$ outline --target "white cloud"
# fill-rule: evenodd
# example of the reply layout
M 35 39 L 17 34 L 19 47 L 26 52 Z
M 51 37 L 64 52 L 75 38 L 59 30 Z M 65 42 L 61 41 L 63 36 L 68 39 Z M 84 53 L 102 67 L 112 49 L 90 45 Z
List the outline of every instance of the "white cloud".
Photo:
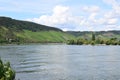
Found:
M 97 30 L 104 30 L 119 29 L 118 22 L 119 21 L 118 17 L 114 11 L 115 10 L 113 10 L 102 12 L 100 7 L 98 6 L 84 6 L 83 9 L 82 13 L 84 13 L 87 15 L 77 15 L 79 16 L 73 15 L 73 13 L 70 7 L 68 6 L 67 6 L 58 5 L 54 7 L 51 15 L 43 15 L 38 18 L 28 19 L 26 20 L 46 25 L 56 27 L 66 31 L 66 30 L 70 30 L 81 31 L 88 30 L 92 31 Z
M 88 20 L 94 22 L 95 24 L 97 20 L 95 19 L 98 13 L 91 13 L 88 18 Z
M 54 21 L 52 21 L 55 25 L 58 24 L 63 24 L 70 20 L 70 18 L 69 7 L 63 6 L 58 6 L 60 5 L 56 6 L 53 10 L 53 16 L 52 14 L 51 19 Z
M 87 18 L 83 16 L 76 16 L 72 15 L 72 13 L 70 8 L 71 7 L 58 5 L 54 7 L 52 15 L 43 15 L 38 18 L 28 19 L 26 20 L 36 22 L 42 24 L 48 25 L 50 26 L 54 26 L 60 28 L 64 30 L 81 30 L 82 25 L 83 26 L 86 26 L 86 28 L 90 28 L 90 31 L 91 29 L 90 24 L 91 26 L 91 22 L 90 22 L 91 20 L 94 24 L 96 21 L 96 19 L 95 18 L 99 9 L 99 7 L 95 6 L 90 7 L 90 10 L 89 10 L 91 13 L 88 18 Z M 88 25 L 89 27 L 87 27 Z M 87 12 L 87 9 L 86 10 Z
M 118 0 L 103 0 L 103 1 L 112 6 L 112 10 L 111 11 L 116 15 L 120 15 L 120 1 Z
M 113 11 L 109 11 L 104 13 L 104 17 L 108 19 L 108 18 L 112 18 L 116 17 L 115 12 Z
M 54 7 L 52 15 L 43 15 L 38 18 L 28 19 L 26 20 L 31 21 L 38 23 L 47 25 L 51 26 L 55 26 L 59 28 L 63 27 L 62 28 L 62 29 L 67 30 L 68 28 L 68 24 L 70 28 L 70 23 L 71 25 L 75 24 L 75 21 L 73 20 L 74 18 L 73 19 L 72 15 L 70 11 L 70 8 L 66 6 L 57 5 L 56 7 L 55 5 L 55 9 Z M 71 24 L 72 23 L 74 24 Z
M 99 19 L 98 19 L 96 23 L 99 25 L 107 25 L 105 26 L 110 25 L 114 25 L 118 23 L 118 18 L 109 18 L 103 17 Z
M 97 12 L 101 9 L 97 6 L 84 6 L 83 9 L 83 11 L 90 12 L 90 13 Z
M 106 25 L 104 26 L 106 30 L 120 30 L 120 25 L 119 27 L 120 23 L 118 22 L 120 19 L 119 20 L 120 16 L 120 1 L 118 0 L 103 0 L 104 2 L 111 6 L 111 9 L 109 11 L 105 11 L 101 20 L 101 22 L 104 22 L 102 23 Z
M 118 19 L 116 18 L 111 18 L 113 19 L 108 19 L 108 23 L 109 25 L 113 25 L 117 23 Z
M 103 0 L 105 3 L 110 4 L 116 4 L 116 0 Z

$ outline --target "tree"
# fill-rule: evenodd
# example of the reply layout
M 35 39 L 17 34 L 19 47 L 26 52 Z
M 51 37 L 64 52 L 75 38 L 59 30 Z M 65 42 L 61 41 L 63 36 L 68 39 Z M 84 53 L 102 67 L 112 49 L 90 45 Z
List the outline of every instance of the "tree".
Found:
M 69 40 L 68 39 L 67 44 L 75 44 L 75 41 L 73 40 Z
M 95 41 L 95 35 L 96 34 L 92 33 L 92 41 Z

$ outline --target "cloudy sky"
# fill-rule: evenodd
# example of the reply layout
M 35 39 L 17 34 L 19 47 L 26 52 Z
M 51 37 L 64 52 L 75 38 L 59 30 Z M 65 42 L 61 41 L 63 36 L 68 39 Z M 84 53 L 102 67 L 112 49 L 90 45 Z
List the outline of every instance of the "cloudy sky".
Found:
M 116 30 L 120 30 L 120 0 L 0 0 L 0 16 L 4 16 L 11 17 L 15 19 L 24 20 L 35 22 L 37 23 L 55 27 L 59 28 L 65 31 L 67 30 L 78 31 L 99 31 Z

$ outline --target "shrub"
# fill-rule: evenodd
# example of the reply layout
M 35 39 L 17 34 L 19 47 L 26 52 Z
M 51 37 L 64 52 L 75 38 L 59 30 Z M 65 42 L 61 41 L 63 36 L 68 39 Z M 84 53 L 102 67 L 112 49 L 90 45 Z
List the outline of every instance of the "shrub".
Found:
M 0 58 L 0 80 L 15 80 L 15 71 L 13 70 L 12 69 L 10 65 L 10 62 L 8 62 L 4 64 Z

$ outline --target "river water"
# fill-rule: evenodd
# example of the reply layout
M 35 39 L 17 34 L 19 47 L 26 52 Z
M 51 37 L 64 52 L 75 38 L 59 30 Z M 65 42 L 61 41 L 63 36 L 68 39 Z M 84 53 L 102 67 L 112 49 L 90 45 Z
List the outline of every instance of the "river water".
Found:
M 0 46 L 0 56 L 5 62 L 10 60 L 12 68 L 16 71 L 16 80 L 59 80 L 120 80 L 120 46 L 94 46 L 86 45 L 88 46 L 82 45 L 84 46 L 75 45 L 55 44 L 32 44 L 28 45 L 12 45 Z

